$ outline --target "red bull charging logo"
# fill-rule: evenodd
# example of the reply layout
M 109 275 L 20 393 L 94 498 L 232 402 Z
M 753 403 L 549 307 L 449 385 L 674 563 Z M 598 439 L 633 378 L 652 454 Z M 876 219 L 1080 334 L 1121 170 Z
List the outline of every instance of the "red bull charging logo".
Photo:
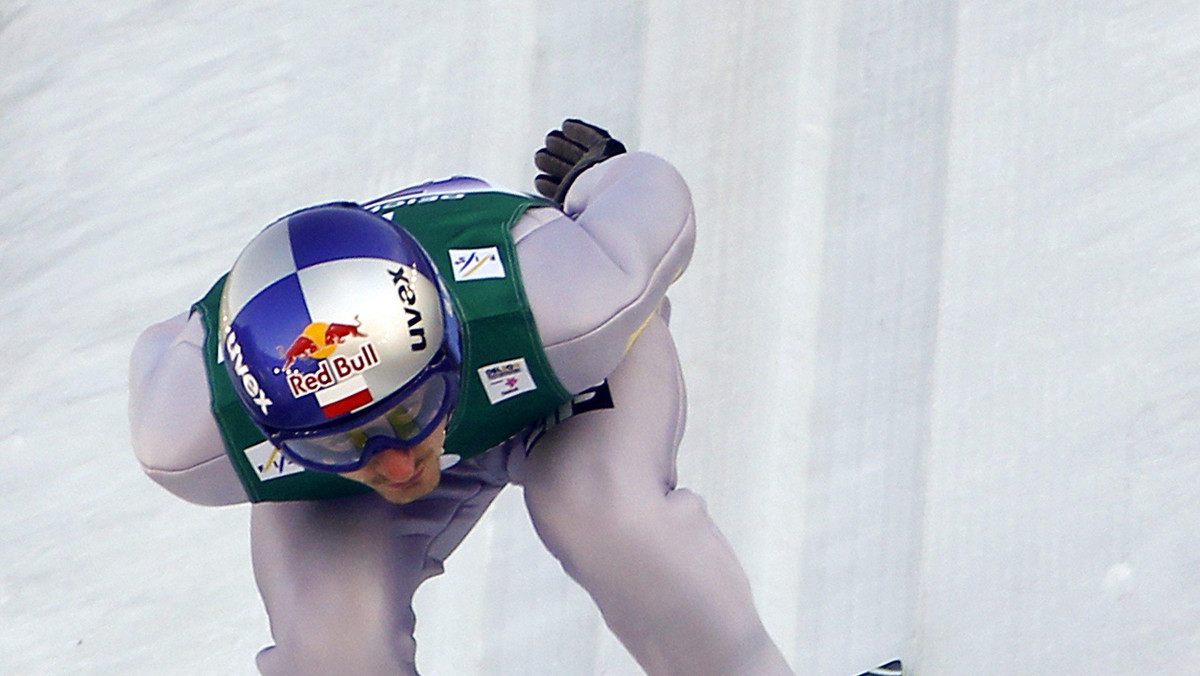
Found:
M 285 374 L 292 396 L 297 398 L 317 393 L 319 402 L 331 417 L 372 401 L 363 379 L 354 377 L 378 364 L 380 360 L 375 348 L 370 342 L 362 343 L 355 354 L 337 354 L 339 349 L 349 338 L 368 338 L 359 324 L 347 324 L 315 322 L 309 324 L 286 351 L 280 347 L 283 366 L 278 372 Z M 319 362 L 314 372 L 306 372 L 293 368 L 297 362 Z M 334 388 L 340 383 L 345 383 L 344 387 Z M 327 392 L 330 396 L 322 396 Z
M 366 337 L 356 317 L 356 325 L 319 322 L 310 323 L 285 352 L 281 350 L 284 361 L 282 371 L 289 372 L 297 360 L 324 360 L 334 353 L 338 347 L 350 337 Z

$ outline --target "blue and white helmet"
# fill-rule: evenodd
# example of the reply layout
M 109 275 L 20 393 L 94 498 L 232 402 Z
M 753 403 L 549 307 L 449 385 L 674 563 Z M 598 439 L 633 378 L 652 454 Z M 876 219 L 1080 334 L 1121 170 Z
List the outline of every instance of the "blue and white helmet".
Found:
M 221 355 L 241 402 L 253 421 L 275 440 L 351 425 L 374 415 L 430 377 L 431 363 L 460 362 L 460 337 L 451 302 L 428 254 L 407 231 L 353 203 L 330 203 L 297 211 L 270 224 L 245 247 L 229 273 L 220 304 Z M 457 370 L 451 385 L 457 390 Z

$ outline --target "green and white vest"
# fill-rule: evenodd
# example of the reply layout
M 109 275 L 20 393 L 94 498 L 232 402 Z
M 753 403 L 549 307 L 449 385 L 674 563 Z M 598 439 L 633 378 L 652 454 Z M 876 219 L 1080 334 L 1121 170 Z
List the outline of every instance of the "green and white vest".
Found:
M 553 415 L 571 397 L 554 374 L 545 355 L 523 286 L 510 228 L 527 209 L 549 204 L 539 198 L 500 192 L 466 192 L 403 198 L 373 206 L 372 210 L 404 226 L 430 253 L 452 298 L 462 330 L 463 358 L 460 396 L 446 434 L 445 453 L 467 458 L 483 452 Z M 282 456 L 243 410 L 219 356 L 218 306 L 225 280 L 223 276 L 192 309 L 201 314 L 206 327 L 205 354 L 213 410 L 228 454 L 251 502 L 323 499 L 370 492 L 366 486 L 331 473 L 306 470 Z M 498 384 L 519 375 L 520 385 L 506 390 Z

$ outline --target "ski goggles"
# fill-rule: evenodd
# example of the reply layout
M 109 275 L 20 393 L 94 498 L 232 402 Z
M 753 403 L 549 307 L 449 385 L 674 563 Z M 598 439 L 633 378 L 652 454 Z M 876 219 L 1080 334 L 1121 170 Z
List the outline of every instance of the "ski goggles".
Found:
M 276 432 L 271 439 L 290 459 L 307 468 L 327 472 L 344 473 L 363 468 L 376 453 L 395 448 L 407 449 L 417 446 L 434 432 L 450 413 L 458 396 L 458 381 L 457 364 L 451 358 L 443 358 L 430 366 L 411 384 L 384 400 L 380 407 L 383 412 L 364 422 L 347 423 L 331 428 L 285 433 Z

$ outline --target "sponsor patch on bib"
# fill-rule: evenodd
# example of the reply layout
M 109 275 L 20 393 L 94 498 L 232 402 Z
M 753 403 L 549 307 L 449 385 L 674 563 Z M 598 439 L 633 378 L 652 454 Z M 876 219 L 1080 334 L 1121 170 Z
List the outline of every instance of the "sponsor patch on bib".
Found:
M 447 249 L 453 265 L 453 274 L 455 281 L 462 282 L 490 279 L 503 278 L 507 275 L 497 247 L 496 246 L 472 249 Z
M 484 366 L 478 369 L 478 373 L 490 402 L 493 405 L 523 393 L 535 390 L 537 387 L 530 373 L 524 357 L 512 360 L 506 361 Z
M 302 472 L 304 468 L 283 455 L 282 451 L 267 440 L 245 449 L 244 453 L 254 469 L 260 481 L 265 482 Z

